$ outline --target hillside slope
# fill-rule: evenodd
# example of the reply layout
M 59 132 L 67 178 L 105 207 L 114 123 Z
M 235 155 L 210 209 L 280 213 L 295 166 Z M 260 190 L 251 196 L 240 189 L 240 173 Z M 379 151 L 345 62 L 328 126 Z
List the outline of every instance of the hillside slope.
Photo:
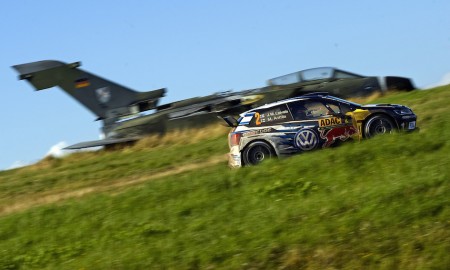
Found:
M 0 173 L 0 269 L 301 269 L 450 269 L 450 212 L 449 171 L 450 105 L 450 85 L 432 90 L 393 94 L 373 101 L 399 103 L 409 106 L 418 114 L 421 132 L 383 136 L 361 142 L 348 143 L 340 147 L 313 152 L 281 160 L 272 160 L 260 166 L 233 170 L 227 169 L 224 155 L 227 151 L 226 128 L 172 134 L 161 140 L 150 138 L 135 147 L 117 152 L 79 153 L 63 159 L 47 159 L 33 166 Z

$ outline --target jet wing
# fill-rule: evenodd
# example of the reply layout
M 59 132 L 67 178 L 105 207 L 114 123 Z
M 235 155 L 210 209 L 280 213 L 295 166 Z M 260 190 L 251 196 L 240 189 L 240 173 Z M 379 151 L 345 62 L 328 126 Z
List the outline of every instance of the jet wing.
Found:
M 86 148 L 103 146 L 121 143 L 130 142 L 136 141 L 140 139 L 139 137 L 129 137 L 131 138 L 127 138 L 107 139 L 99 140 L 83 142 L 79 143 L 63 148 L 64 149 L 71 149 L 69 150 Z
M 250 105 L 264 98 L 264 95 L 255 95 L 253 94 L 249 95 L 245 95 L 238 94 L 234 95 L 228 96 L 205 101 L 182 107 L 168 114 L 170 119 L 177 118 L 187 117 L 194 114 L 203 113 L 220 113 L 231 110 L 238 107 Z
M 201 106 L 201 107 L 186 109 L 187 110 L 178 111 L 171 113 L 168 114 L 170 120 L 171 119 L 183 117 L 186 117 L 191 115 L 197 113 L 204 111 L 205 111 L 205 113 L 208 108 L 205 106 Z

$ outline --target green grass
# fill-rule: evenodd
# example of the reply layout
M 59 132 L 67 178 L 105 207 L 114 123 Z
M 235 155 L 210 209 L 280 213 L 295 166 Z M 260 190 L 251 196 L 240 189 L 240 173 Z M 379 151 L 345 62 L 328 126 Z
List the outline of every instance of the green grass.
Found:
M 392 102 L 409 106 L 418 114 L 421 132 L 383 136 L 361 142 L 347 143 L 337 148 L 318 151 L 280 160 L 272 160 L 260 166 L 231 170 L 226 167 L 225 161 L 171 175 L 136 185 L 99 192 L 50 204 L 24 208 L 0 217 L 0 269 L 450 269 L 450 194 L 449 190 L 450 170 L 450 125 L 449 114 L 450 86 L 432 90 L 401 93 L 380 98 L 373 102 Z M 175 145 L 167 144 L 155 149 L 138 148 L 115 152 L 77 154 L 61 160 L 50 160 L 32 167 L 0 172 L 0 206 L 7 207 L 9 203 L 67 190 L 138 178 L 151 177 L 156 173 L 207 160 L 212 155 L 221 155 L 227 151 L 226 137 L 220 133 L 202 141 Z

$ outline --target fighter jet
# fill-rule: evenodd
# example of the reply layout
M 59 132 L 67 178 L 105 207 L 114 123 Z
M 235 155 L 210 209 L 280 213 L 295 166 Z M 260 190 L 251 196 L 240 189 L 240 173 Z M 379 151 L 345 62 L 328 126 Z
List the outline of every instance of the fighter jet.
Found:
M 259 98 L 248 95 L 244 97 L 237 93 L 227 92 L 218 93 L 207 96 L 188 99 L 158 106 L 159 100 L 167 93 L 165 88 L 144 92 L 138 92 L 83 70 L 79 68 L 82 63 L 78 62 L 68 64 L 59 61 L 47 60 L 12 66 L 19 72 L 19 79 L 25 79 L 38 91 L 58 86 L 96 115 L 98 120 L 103 122 L 102 132 L 105 139 L 79 143 L 65 148 L 68 149 L 76 149 L 100 146 L 108 146 L 136 141 L 148 134 L 162 134 L 173 129 L 200 126 L 217 120 L 217 113 L 223 112 L 232 115 L 235 107 L 251 108 L 247 106 L 252 102 L 251 98 Z M 243 110 L 238 108 L 237 113 Z M 153 113 L 147 114 L 153 109 Z
M 79 68 L 82 64 L 78 62 L 68 64 L 60 61 L 47 60 L 12 66 L 20 74 L 19 79 L 28 81 L 38 91 L 58 86 L 97 116 L 97 120 L 103 123 L 102 131 L 104 139 L 79 143 L 65 148 L 68 149 L 77 149 L 100 146 L 109 147 L 119 144 L 132 143 L 149 134 L 162 134 L 172 130 L 202 126 L 219 120 L 217 116 L 236 115 L 252 108 L 276 101 L 318 91 L 327 91 L 334 95 L 346 98 L 354 96 L 363 96 L 378 91 L 383 92 L 391 88 L 409 90 L 414 88 L 411 81 L 407 78 L 395 77 L 366 77 L 333 68 L 317 68 L 297 72 L 271 79 L 265 87 L 234 92 L 230 91 L 215 93 L 208 96 L 192 98 L 162 105 L 158 105 L 160 99 L 167 93 L 165 88 L 144 92 L 139 92 L 105 79 Z

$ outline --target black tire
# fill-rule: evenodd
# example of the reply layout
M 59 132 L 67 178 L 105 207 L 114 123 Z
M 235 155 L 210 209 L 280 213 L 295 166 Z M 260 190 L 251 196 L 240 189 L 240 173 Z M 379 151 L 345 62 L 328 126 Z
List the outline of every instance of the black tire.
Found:
M 264 142 L 260 141 L 250 143 L 243 151 L 243 156 L 244 164 L 247 165 L 256 165 L 262 162 L 267 159 L 274 157 L 275 155 L 270 145 Z
M 394 133 L 395 129 L 396 129 L 394 124 L 392 120 L 387 116 L 383 115 L 376 115 L 372 117 L 366 122 L 364 129 L 364 134 L 366 138 L 370 138 L 377 135 L 382 134 Z

